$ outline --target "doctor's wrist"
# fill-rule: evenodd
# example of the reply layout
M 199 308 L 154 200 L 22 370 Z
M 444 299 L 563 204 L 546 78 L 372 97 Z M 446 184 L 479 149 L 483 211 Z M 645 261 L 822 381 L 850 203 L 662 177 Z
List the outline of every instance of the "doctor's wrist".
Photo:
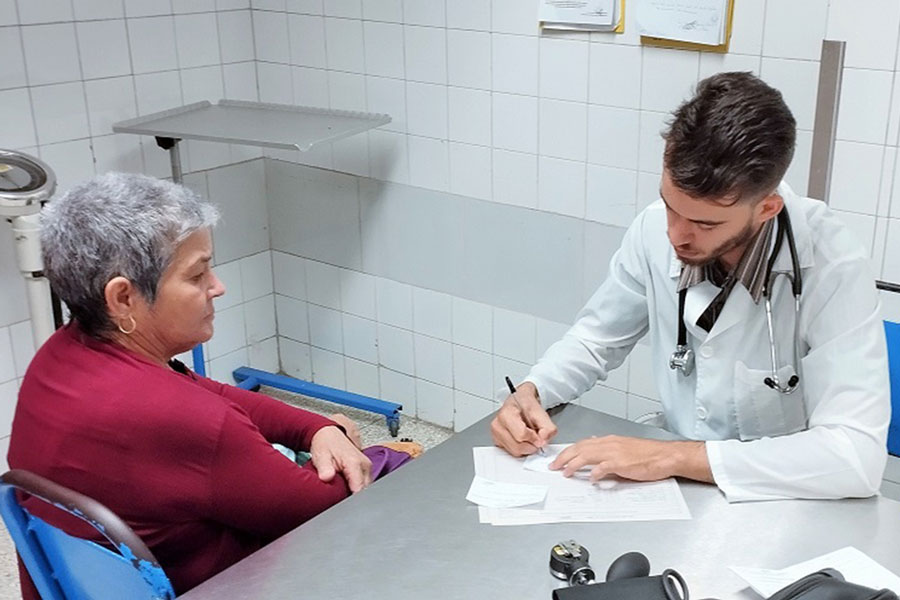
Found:
M 674 460 L 673 475 L 707 483 L 715 483 L 707 456 L 706 445 L 704 441 L 676 441 L 671 443 L 676 451 L 671 454 Z
M 523 381 L 516 389 L 517 394 L 520 398 L 527 399 L 535 399 L 539 404 L 541 403 L 538 390 L 532 382 L 528 381 Z

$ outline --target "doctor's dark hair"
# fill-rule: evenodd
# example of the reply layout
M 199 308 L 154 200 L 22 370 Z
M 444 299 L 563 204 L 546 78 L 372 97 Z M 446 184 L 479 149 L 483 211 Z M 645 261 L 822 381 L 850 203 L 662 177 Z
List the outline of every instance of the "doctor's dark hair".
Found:
M 676 110 L 663 136 L 665 142 L 664 165 L 673 183 L 690 197 L 725 201 L 755 200 L 775 190 L 790 165 L 796 141 L 796 121 L 779 92 L 749 72 L 730 72 L 714 75 L 698 83 L 694 97 L 686 101 Z
M 106 284 L 117 275 L 127 278 L 150 305 L 155 301 L 160 280 L 180 243 L 194 232 L 214 225 L 219 217 L 217 209 L 187 188 L 170 182 L 136 174 L 109 173 L 91 179 L 74 187 L 62 196 L 49 202 L 41 214 L 41 241 L 45 272 L 53 289 L 66 304 L 72 316 L 87 335 L 102 339 L 115 327 L 108 313 L 105 295 Z

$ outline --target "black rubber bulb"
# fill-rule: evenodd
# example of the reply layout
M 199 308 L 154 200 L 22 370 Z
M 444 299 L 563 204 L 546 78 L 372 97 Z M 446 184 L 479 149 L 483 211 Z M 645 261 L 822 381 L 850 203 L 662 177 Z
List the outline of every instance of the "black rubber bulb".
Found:
M 650 571 L 650 566 L 649 561 L 646 556 L 638 552 L 630 552 L 622 555 L 613 561 L 608 570 L 606 576 L 606 581 L 609 582 L 615 580 L 648 576 Z

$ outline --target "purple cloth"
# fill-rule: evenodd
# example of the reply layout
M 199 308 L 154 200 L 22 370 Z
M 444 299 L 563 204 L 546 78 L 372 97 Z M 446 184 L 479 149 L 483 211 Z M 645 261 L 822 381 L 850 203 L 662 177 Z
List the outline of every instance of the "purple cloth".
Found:
M 364 449 L 362 452 L 371 460 L 372 464 L 371 474 L 373 481 L 395 470 L 412 459 L 408 453 L 401 452 L 382 446 L 375 445 Z

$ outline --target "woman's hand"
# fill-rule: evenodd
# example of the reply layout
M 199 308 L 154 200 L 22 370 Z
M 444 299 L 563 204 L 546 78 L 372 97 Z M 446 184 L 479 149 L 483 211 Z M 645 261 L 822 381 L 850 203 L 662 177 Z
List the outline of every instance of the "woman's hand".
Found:
M 330 419 L 339 425 L 344 428 L 347 436 L 357 448 L 362 449 L 360 433 L 356 423 L 346 416 L 340 413 L 336 413 L 329 416 Z
M 563 476 L 570 477 L 583 467 L 591 467 L 590 480 L 595 481 L 610 475 L 638 481 L 654 481 L 676 476 L 713 483 L 713 478 L 708 461 L 704 442 L 692 441 L 662 441 L 610 435 L 584 439 L 564 449 L 549 467 L 554 470 L 563 470 Z
M 346 479 L 351 492 L 355 493 L 367 487 L 371 482 L 371 462 L 337 426 L 326 426 L 316 432 L 312 439 L 310 450 L 312 464 L 316 468 L 320 480 L 324 482 L 331 481 L 338 472 Z

